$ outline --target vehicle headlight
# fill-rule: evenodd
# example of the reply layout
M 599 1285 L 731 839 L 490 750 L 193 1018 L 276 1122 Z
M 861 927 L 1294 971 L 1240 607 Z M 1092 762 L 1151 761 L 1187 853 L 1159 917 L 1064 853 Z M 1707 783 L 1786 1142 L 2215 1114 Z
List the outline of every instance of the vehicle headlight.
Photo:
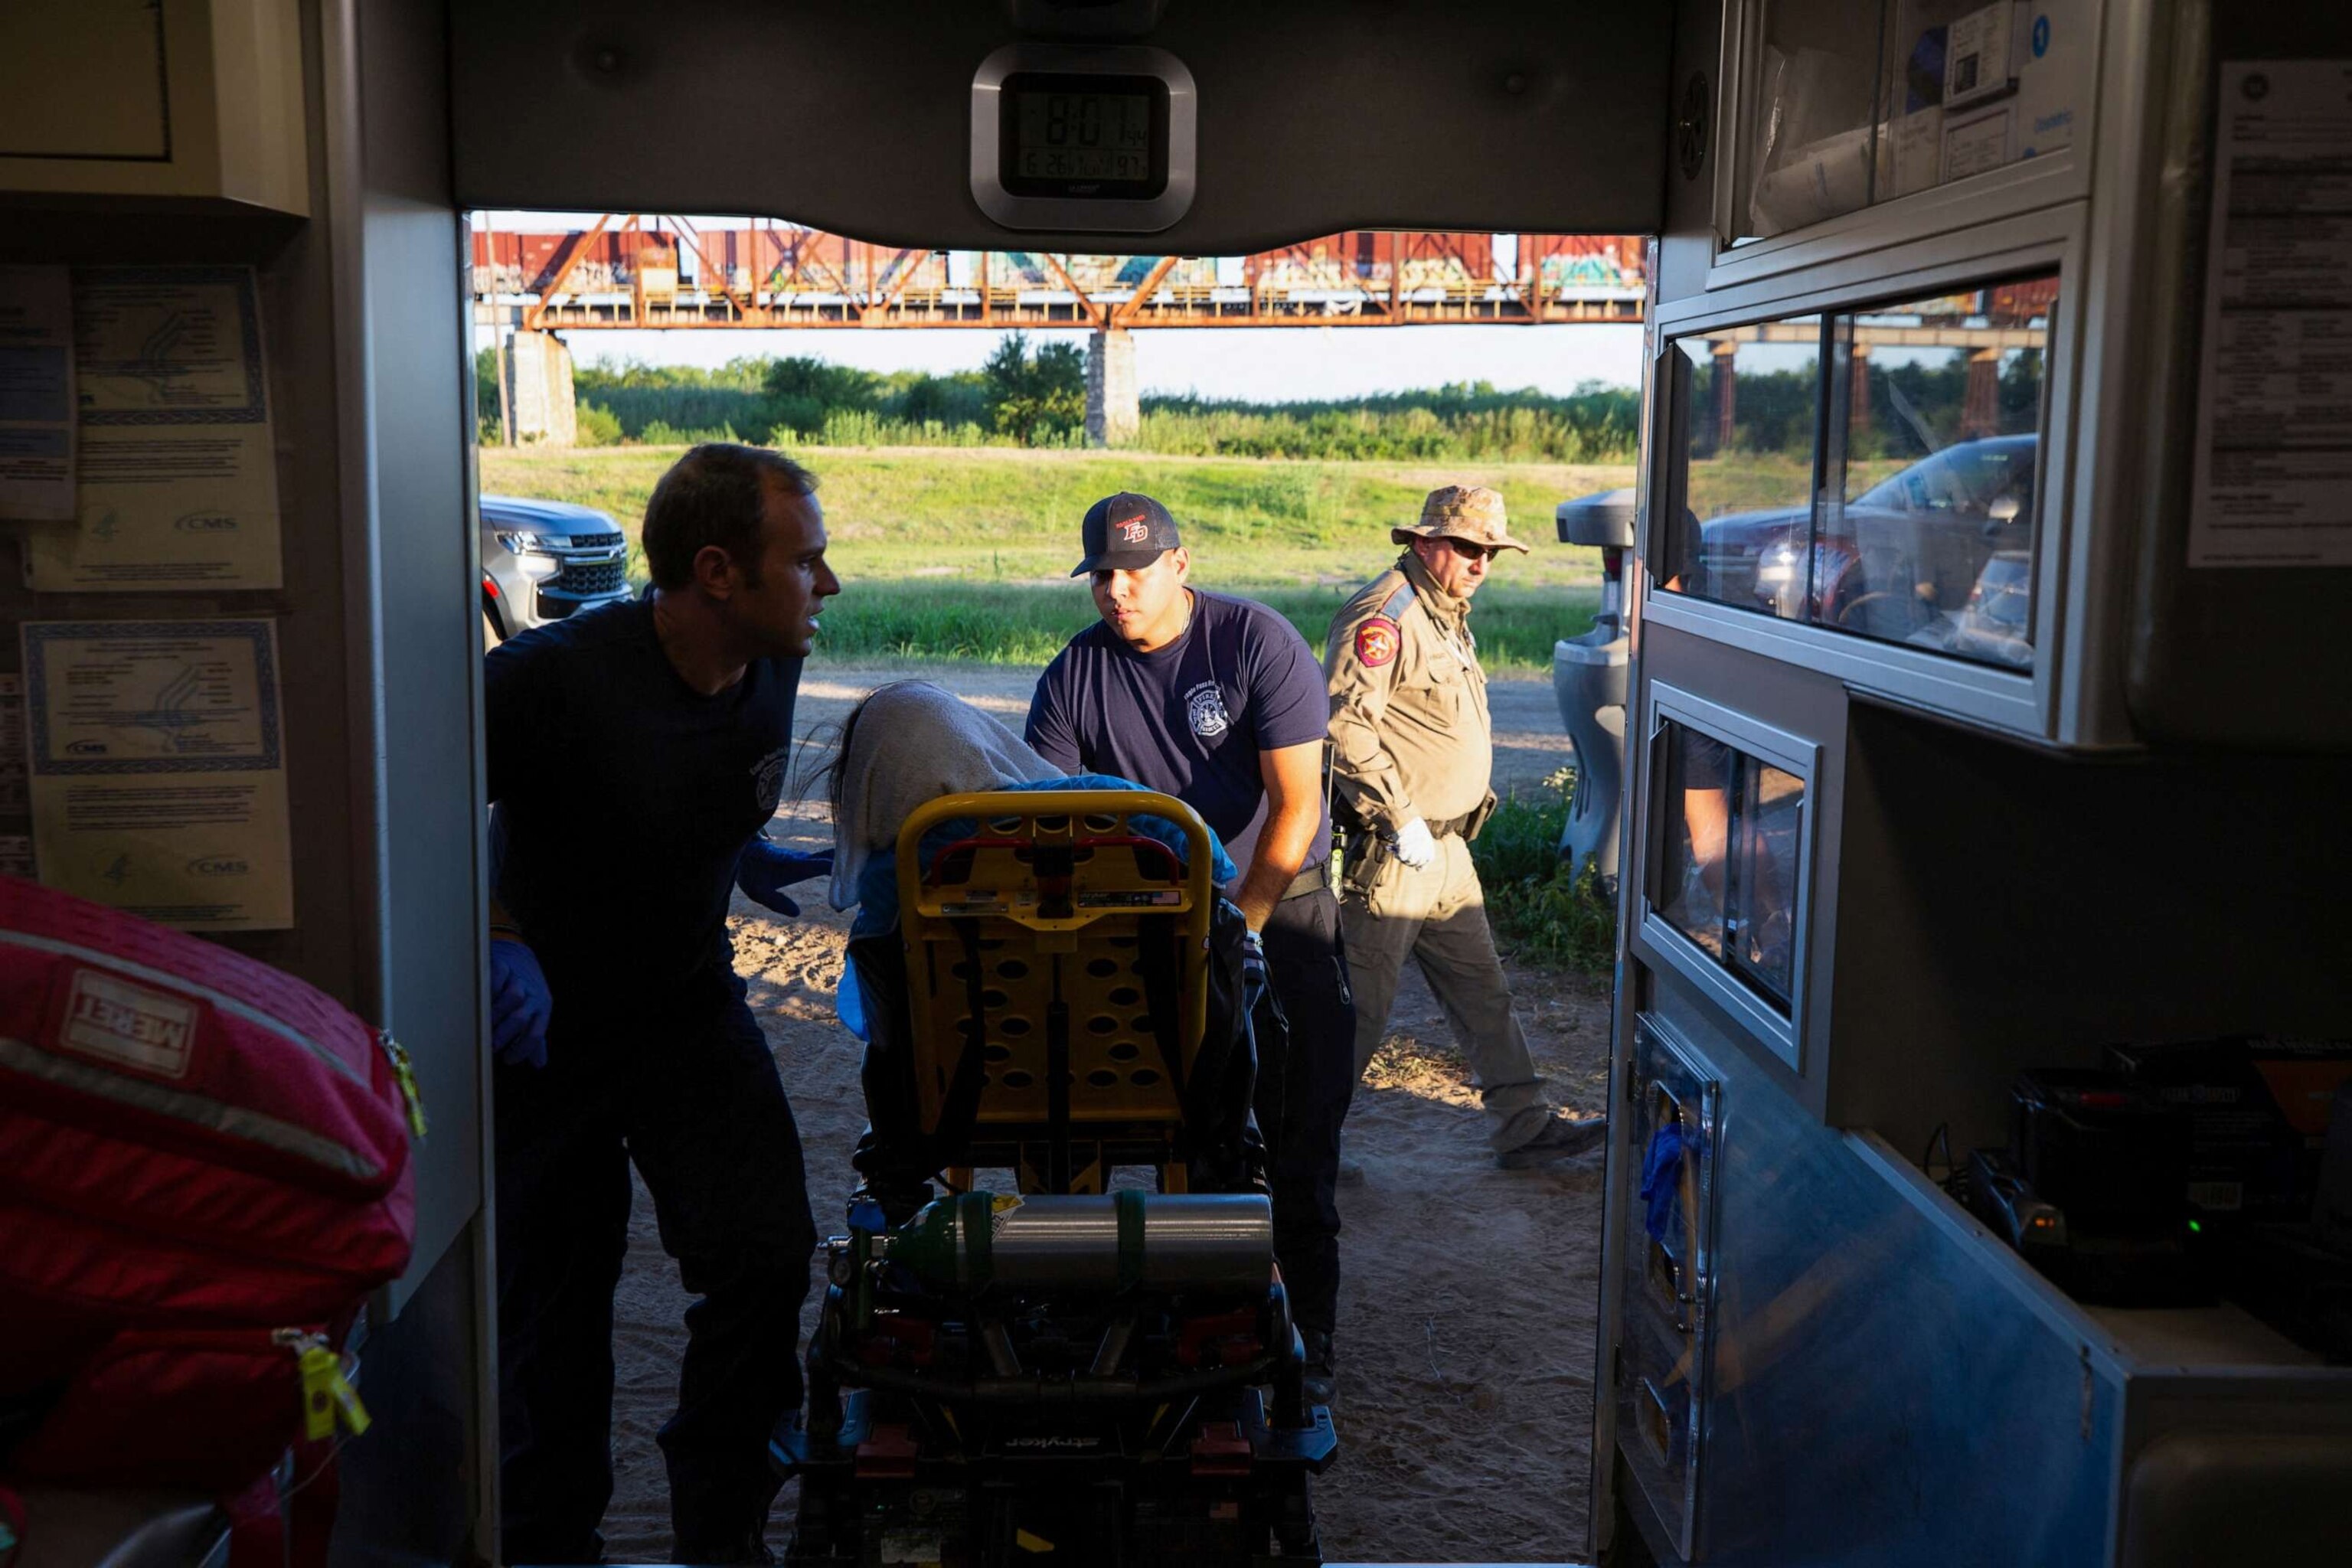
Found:
M 538 533 L 518 531 L 496 531 L 493 537 L 513 555 L 517 568 L 526 579 L 536 582 L 554 577 L 563 570 L 563 562 L 554 552 L 555 541 Z

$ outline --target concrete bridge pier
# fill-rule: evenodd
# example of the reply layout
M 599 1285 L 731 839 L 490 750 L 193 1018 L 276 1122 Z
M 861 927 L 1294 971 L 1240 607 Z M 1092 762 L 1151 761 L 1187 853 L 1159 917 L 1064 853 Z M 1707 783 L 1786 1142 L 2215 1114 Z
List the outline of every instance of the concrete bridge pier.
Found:
M 505 359 L 506 403 L 514 422 L 509 442 L 572 447 L 578 440 L 572 357 L 566 344 L 551 332 L 518 331 L 509 334 Z
M 1135 345 L 1130 332 L 1126 328 L 1114 327 L 1096 330 L 1089 337 L 1087 360 L 1086 432 L 1089 447 L 1127 447 L 1134 444 L 1139 430 L 1139 396 L 1135 366 Z

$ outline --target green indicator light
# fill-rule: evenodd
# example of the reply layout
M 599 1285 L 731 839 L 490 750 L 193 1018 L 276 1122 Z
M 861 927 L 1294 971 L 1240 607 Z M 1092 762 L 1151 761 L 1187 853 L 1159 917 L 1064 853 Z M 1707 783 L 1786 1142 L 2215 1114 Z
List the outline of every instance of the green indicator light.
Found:
M 2193 1234 L 2201 1234 L 2201 1226 L 2200 1223 L 2192 1219 L 2188 1222 L 2188 1228 Z

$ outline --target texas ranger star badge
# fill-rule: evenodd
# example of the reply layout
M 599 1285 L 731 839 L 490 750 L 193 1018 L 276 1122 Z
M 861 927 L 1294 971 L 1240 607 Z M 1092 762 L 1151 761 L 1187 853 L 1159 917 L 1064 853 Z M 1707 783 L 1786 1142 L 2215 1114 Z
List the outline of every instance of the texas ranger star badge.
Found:
M 1394 621 L 1376 616 L 1366 621 L 1358 627 L 1355 639 L 1356 653 L 1360 662 L 1368 667 L 1380 667 L 1394 658 L 1399 648 L 1400 628 Z

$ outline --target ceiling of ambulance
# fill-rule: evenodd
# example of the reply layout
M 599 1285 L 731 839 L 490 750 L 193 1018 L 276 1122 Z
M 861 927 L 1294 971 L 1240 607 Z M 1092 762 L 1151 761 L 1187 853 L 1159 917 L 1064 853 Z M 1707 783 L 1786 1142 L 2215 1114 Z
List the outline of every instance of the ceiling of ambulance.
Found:
M 1672 6 L 1574 0 L 1123 0 L 1107 5 L 1032 0 L 461 0 L 452 6 L 456 188 L 465 206 L 754 215 L 781 217 L 889 244 L 1002 249 L 1011 238 L 1099 252 L 1234 254 L 1349 228 L 1386 226 L 1606 233 L 1654 232 L 1661 224 Z M 1188 69 L 1198 91 L 1198 189 L 1186 215 L 1158 234 L 1041 233 L 999 226 L 975 203 L 967 160 L 972 79 L 983 60 L 1004 44 L 1088 34 L 1165 49 Z

